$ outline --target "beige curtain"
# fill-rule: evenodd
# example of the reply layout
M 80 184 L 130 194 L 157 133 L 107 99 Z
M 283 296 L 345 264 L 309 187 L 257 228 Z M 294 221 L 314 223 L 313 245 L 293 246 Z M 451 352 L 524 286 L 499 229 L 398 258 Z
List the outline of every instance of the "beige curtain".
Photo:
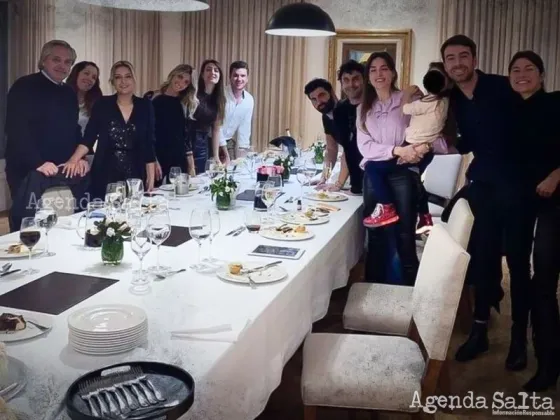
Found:
M 37 65 L 42 46 L 47 42 L 54 38 L 55 20 L 55 0 L 22 0 L 10 4 L 11 7 L 10 16 L 11 21 L 9 39 L 9 52 L 10 60 L 8 72 L 9 83 L 10 85 L 19 77 L 38 71 Z
M 93 61 L 99 66 L 101 73 L 100 83 L 104 94 L 112 94 L 113 90 L 108 81 L 110 68 L 114 62 L 121 60 L 128 60 L 134 65 L 137 79 L 137 94 L 141 96 L 148 90 L 159 84 L 161 79 L 160 70 L 160 39 L 159 16 L 156 12 L 135 11 L 90 6 L 86 12 L 85 27 L 85 47 L 87 60 Z
M 259 150 L 265 149 L 269 141 L 275 137 L 283 134 L 288 127 L 295 138 L 303 138 L 304 94 L 303 96 L 306 47 L 305 39 L 272 36 L 265 34 L 267 22 L 276 10 L 285 4 L 299 2 L 299 0 L 209 0 L 210 9 L 204 12 L 184 13 L 182 24 L 183 62 L 190 64 L 200 72 L 200 66 L 205 59 L 213 58 L 219 61 L 229 84 L 228 66 L 235 60 L 247 61 L 250 69 L 248 91 L 255 97 L 255 106 L 251 139 L 253 146 Z
M 449 37 L 456 34 L 464 34 L 470 37 L 477 43 L 479 66 L 484 72 L 506 75 L 510 59 L 517 51 L 529 49 L 538 53 L 543 59 L 547 70 L 545 84 L 549 91 L 560 90 L 560 24 L 560 1 L 556 0 L 443 0 L 440 36 L 440 44 Z M 463 160 L 463 167 L 457 185 L 462 186 L 465 180 L 464 173 L 473 156 L 466 156 Z
M 560 21 L 560 1 L 556 0 L 444 0 L 443 4 L 441 26 L 441 41 L 455 34 L 462 33 L 472 38 L 477 43 L 478 49 L 479 67 L 486 72 L 507 75 L 507 69 L 510 59 L 517 51 L 529 49 L 533 50 L 543 57 L 547 71 L 546 80 L 546 86 L 548 90 L 560 90 Z

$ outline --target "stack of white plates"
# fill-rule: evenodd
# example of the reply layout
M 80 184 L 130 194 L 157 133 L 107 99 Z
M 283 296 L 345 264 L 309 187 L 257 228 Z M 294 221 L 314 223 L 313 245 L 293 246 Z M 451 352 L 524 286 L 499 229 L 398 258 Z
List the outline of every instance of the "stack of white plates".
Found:
M 83 308 L 73 313 L 68 317 L 69 337 L 69 344 L 76 352 L 92 355 L 111 355 L 129 351 L 147 341 L 148 326 L 146 313 L 140 308 L 131 305 L 115 304 L 110 304 Z

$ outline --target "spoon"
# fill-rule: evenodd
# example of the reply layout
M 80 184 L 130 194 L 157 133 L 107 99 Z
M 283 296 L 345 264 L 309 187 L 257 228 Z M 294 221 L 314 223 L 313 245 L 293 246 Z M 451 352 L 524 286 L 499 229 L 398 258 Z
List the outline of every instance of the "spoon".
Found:
M 165 279 L 178 273 L 186 271 L 186 269 L 182 268 L 184 269 L 182 269 L 175 271 L 168 272 L 166 275 L 158 274 L 156 274 L 156 277 L 161 280 Z

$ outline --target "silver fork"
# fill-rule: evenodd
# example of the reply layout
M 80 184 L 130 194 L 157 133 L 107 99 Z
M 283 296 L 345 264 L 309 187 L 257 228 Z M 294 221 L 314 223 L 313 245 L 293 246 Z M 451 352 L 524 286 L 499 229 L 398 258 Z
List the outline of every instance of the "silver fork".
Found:
M 103 379 L 100 383 L 104 390 L 108 392 L 112 392 L 115 396 L 118 403 L 118 406 L 121 414 L 126 414 L 130 412 L 131 408 L 127 404 L 120 394 L 116 387 L 112 383 L 110 379 Z
M 106 404 L 104 400 L 99 394 L 99 390 L 95 388 L 95 386 L 94 381 L 90 380 L 85 382 L 85 387 L 86 385 L 86 390 L 89 391 L 89 395 L 95 398 L 95 399 L 99 405 L 101 413 L 101 416 L 108 416 L 110 415 L 110 411 Z
M 28 319 L 25 320 L 25 321 L 30 324 L 34 326 L 40 330 L 43 331 L 47 331 L 51 329 L 53 327 L 46 327 Z
M 153 393 L 156 399 L 160 401 L 165 401 L 166 399 L 153 384 L 149 379 L 146 374 L 145 375 L 140 367 L 133 367 L 132 369 L 132 373 L 137 374 L 140 381 L 144 381 Z
M 249 283 L 252 289 L 256 289 L 257 287 L 256 283 L 255 283 L 251 277 L 251 274 L 247 274 L 247 277 L 249 281 Z
M 93 396 L 91 392 L 90 393 L 88 389 L 86 383 L 80 383 L 79 386 L 79 396 L 84 400 L 85 400 L 93 417 L 99 417 L 100 415 L 95 404 L 92 400 Z

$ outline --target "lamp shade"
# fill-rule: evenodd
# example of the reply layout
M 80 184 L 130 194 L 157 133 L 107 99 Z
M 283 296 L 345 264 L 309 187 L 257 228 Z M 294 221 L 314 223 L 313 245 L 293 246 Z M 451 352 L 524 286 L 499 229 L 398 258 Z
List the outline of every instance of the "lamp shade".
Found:
M 303 2 L 285 5 L 276 11 L 269 21 L 265 32 L 271 35 L 288 36 L 311 37 L 331 36 L 336 35 L 335 25 L 329 15 L 319 7 L 313 4 Z
M 167 11 L 174 12 L 197 11 L 209 9 L 208 0 L 78 0 L 79 2 L 97 6 L 124 9 L 151 11 Z

